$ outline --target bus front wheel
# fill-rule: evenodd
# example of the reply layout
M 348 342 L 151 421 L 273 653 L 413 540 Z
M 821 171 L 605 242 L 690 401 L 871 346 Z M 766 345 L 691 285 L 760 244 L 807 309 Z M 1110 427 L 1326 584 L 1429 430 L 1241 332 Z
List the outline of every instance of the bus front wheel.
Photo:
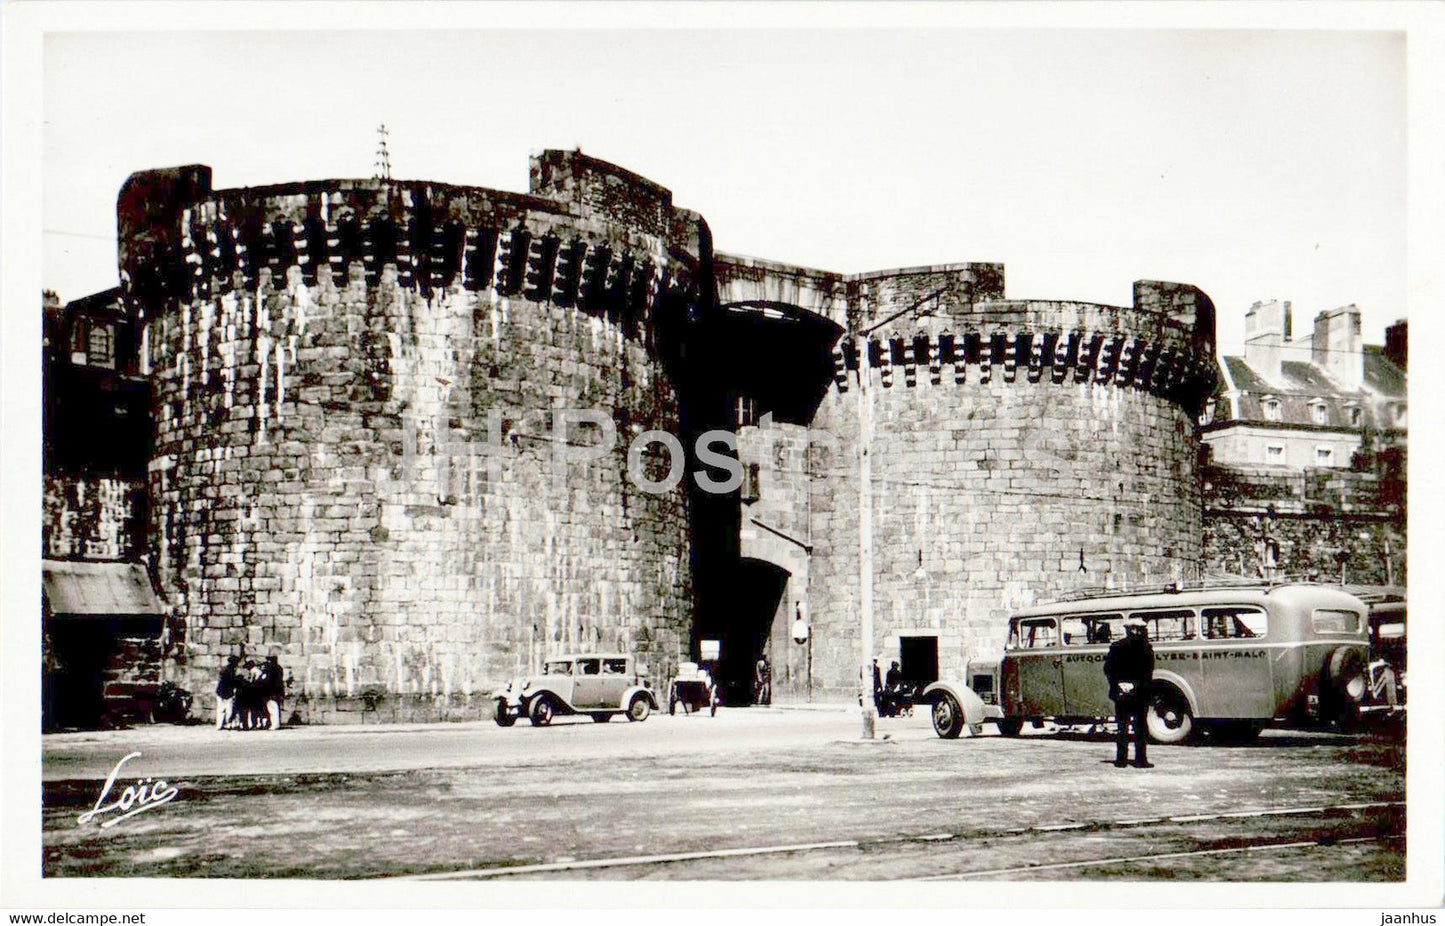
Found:
M 1172 744 L 1184 742 L 1194 733 L 1194 721 L 1187 699 L 1177 690 L 1171 687 L 1162 687 L 1153 695 L 1147 712 L 1146 725 L 1151 739 L 1158 744 Z

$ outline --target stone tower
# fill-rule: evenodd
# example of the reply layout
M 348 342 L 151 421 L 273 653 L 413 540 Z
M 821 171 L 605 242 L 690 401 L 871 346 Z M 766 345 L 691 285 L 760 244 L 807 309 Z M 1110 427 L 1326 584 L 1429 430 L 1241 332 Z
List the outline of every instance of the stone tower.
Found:
M 686 433 L 679 366 L 683 329 L 711 301 L 710 246 L 702 218 L 674 207 L 667 189 L 579 152 L 548 151 L 532 159 L 530 195 L 389 179 L 309 182 L 212 191 L 209 168 L 198 166 L 133 174 L 119 197 L 122 289 L 143 320 L 145 361 L 153 384 L 153 446 L 150 459 L 151 545 L 162 589 L 172 608 L 170 673 L 190 691 L 208 692 L 226 655 L 279 653 L 303 720 L 354 720 L 372 709 L 388 719 L 485 717 L 489 704 L 479 695 L 558 650 L 600 648 L 637 652 L 659 677 L 692 649 L 693 533 L 686 492 L 642 493 L 626 477 L 628 440 L 646 430 Z M 670 464 L 653 445 L 640 459 L 654 479 Z

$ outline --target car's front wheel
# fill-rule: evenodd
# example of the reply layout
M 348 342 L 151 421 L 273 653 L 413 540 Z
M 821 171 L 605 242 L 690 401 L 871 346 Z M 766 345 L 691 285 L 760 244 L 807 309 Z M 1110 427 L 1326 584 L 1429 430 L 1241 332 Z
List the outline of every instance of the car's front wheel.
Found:
M 932 720 L 935 731 L 939 737 L 949 739 L 959 737 L 965 724 L 962 709 L 957 700 L 950 694 L 942 693 L 934 701 L 932 707 Z
M 556 706 L 551 697 L 543 695 L 538 697 L 532 702 L 529 712 L 529 719 L 533 726 L 548 726 L 556 715 Z
M 627 714 L 628 720 L 634 722 L 640 722 L 646 720 L 651 711 L 651 705 L 647 697 L 642 694 L 636 694 L 629 703 Z
M 515 722 L 517 718 L 507 710 L 506 700 L 498 699 L 496 706 L 495 721 L 498 726 L 503 727 L 511 727 Z

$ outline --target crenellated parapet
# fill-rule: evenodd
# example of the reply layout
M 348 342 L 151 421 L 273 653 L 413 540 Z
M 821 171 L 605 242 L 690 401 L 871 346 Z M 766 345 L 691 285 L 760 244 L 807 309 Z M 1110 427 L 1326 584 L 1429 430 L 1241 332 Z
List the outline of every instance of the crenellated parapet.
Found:
M 1148 392 L 1190 407 L 1203 400 L 1213 386 L 1214 367 L 1208 360 L 1183 349 L 1176 339 L 1082 330 L 1013 330 L 993 328 L 934 334 L 921 331 L 908 335 L 892 332 L 864 338 L 845 338 L 834 348 L 835 386 L 846 393 L 863 363 L 882 388 L 905 387 L 1025 382 L 1061 385 L 1087 383 Z
M 395 268 L 394 285 L 425 298 L 455 290 L 526 300 L 579 311 L 614 324 L 628 336 L 651 343 L 658 326 L 664 327 L 681 313 L 695 287 L 695 262 L 673 251 L 665 238 L 624 233 L 595 221 L 581 221 L 542 199 L 428 185 L 373 182 L 310 184 L 216 193 L 183 208 L 178 217 L 178 233 L 169 273 L 153 274 L 154 256 L 123 274 L 125 298 L 156 313 L 156 307 L 203 301 L 229 293 L 285 291 L 296 284 L 322 288 L 377 287 L 387 267 Z

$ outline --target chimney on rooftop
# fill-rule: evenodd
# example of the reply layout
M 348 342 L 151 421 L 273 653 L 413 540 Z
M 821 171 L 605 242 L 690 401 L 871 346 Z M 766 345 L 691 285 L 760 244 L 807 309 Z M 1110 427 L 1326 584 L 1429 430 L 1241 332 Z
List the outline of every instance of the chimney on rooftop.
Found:
M 1385 348 L 1384 352 L 1386 357 L 1402 370 L 1406 370 L 1407 352 L 1407 321 L 1402 319 L 1389 326 L 1386 330 Z
M 1347 306 L 1321 312 L 1315 317 L 1311 356 L 1312 363 L 1321 368 L 1339 385 L 1348 390 L 1358 390 L 1363 387 L 1364 373 L 1364 358 L 1360 311 L 1352 304 Z
M 1278 382 L 1282 377 L 1282 357 L 1284 348 L 1291 336 L 1291 305 L 1289 301 L 1271 300 L 1267 302 L 1255 302 L 1246 313 L 1245 361 L 1256 373 L 1273 382 Z

